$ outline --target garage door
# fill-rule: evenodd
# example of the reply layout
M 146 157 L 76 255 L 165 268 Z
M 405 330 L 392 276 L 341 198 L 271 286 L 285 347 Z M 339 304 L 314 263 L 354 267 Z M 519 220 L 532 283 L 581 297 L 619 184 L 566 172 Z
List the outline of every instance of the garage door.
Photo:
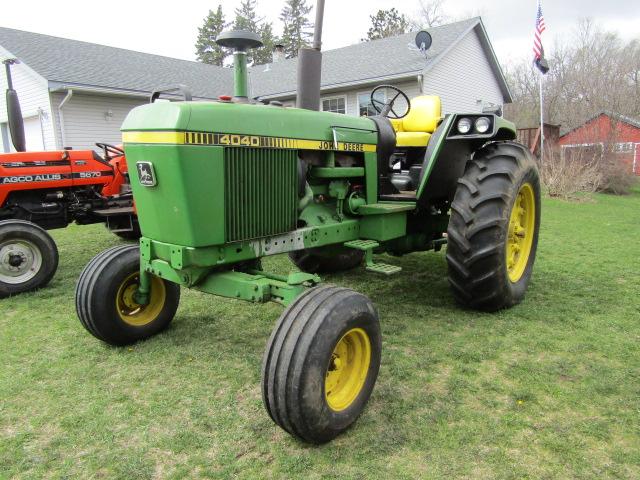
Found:
M 24 118 L 25 135 L 26 139 L 26 147 L 27 151 L 43 151 L 44 149 L 41 125 L 39 116 Z

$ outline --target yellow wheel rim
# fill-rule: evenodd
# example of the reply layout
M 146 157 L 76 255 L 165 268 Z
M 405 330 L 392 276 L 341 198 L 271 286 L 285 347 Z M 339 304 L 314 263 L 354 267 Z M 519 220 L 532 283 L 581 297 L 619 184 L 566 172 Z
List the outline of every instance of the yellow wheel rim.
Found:
M 325 376 L 325 392 L 327 403 L 332 410 L 339 411 L 346 409 L 357 397 L 365 382 L 371 361 L 371 346 L 368 334 L 362 328 L 355 328 L 345 333 L 335 347 Z
M 510 215 L 508 235 L 506 250 L 506 261 L 509 280 L 514 283 L 518 282 L 522 277 L 526 269 L 531 252 L 535 231 L 535 199 L 533 187 L 529 183 L 525 183 L 521 187 L 518 193 Z
M 166 300 L 166 289 L 163 281 L 159 277 L 152 276 L 150 301 L 148 305 L 141 305 L 134 301 L 134 296 L 139 286 L 139 273 L 135 272 L 125 278 L 118 290 L 116 298 L 116 305 L 117 311 L 121 319 L 127 324 L 138 327 L 147 325 L 155 320 L 161 312 Z

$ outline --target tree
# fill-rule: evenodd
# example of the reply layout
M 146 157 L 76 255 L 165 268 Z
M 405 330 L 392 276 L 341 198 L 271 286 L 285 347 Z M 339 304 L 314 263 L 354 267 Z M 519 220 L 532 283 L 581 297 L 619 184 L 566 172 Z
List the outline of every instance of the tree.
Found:
M 413 26 L 417 28 L 429 27 L 433 27 L 444 24 L 449 20 L 449 16 L 445 14 L 444 9 L 445 0 L 431 0 L 427 1 L 423 0 L 419 0 L 420 9 L 419 12 L 419 19 L 413 22 Z
M 388 10 L 380 10 L 374 15 L 370 15 L 372 25 L 367 32 L 367 38 L 361 41 L 368 41 L 395 36 L 405 33 L 409 30 L 410 24 L 404 14 L 400 14 L 394 7 Z
M 242 0 L 240 7 L 235 9 L 235 20 L 233 26 L 234 30 L 246 30 L 257 33 L 258 29 L 258 23 L 262 20 L 257 18 L 256 7 L 257 0 Z
M 273 53 L 274 47 L 277 41 L 273 33 L 272 24 L 265 21 L 259 28 L 258 31 L 263 43 L 263 47 L 256 49 L 253 53 L 253 60 L 255 65 L 261 65 L 273 62 Z
M 256 10 L 257 4 L 257 0 L 242 0 L 240 7 L 235 9 L 235 20 L 232 28 L 239 30 L 247 30 L 256 33 L 260 36 L 263 43 L 263 47 L 256 49 L 249 50 L 247 53 L 247 60 L 249 64 L 258 65 L 272 62 L 272 53 L 276 40 L 273 34 L 272 24 L 268 22 L 263 22 L 264 18 L 258 17 Z
M 583 20 L 578 23 L 572 39 L 556 42 L 548 59 L 551 69 L 544 78 L 545 118 L 548 123 L 561 124 L 564 131 L 578 126 L 592 115 L 604 110 L 609 110 L 632 117 L 640 117 L 640 102 L 638 95 L 637 73 L 640 69 L 640 52 L 637 39 L 624 44 L 616 33 L 603 31 L 590 20 Z M 514 102 L 506 107 L 505 113 L 519 125 L 535 125 L 539 120 L 539 108 L 538 73 L 532 65 L 531 57 L 527 56 L 522 62 L 507 67 L 507 79 L 513 93 Z
M 592 20 L 580 20 L 572 38 L 557 40 L 554 45 L 548 44 L 550 70 L 543 78 L 545 123 L 560 124 L 562 131 L 569 131 L 603 111 L 612 111 L 614 120 L 619 114 L 633 118 L 640 117 L 640 103 L 637 79 L 640 68 L 640 51 L 637 40 L 623 42 L 615 32 L 602 31 Z M 629 167 L 620 161 L 616 154 L 617 132 L 614 127 L 604 142 L 602 137 L 586 138 L 580 142 L 594 145 L 565 149 L 559 154 L 545 150 L 545 160 L 541 167 L 542 178 L 551 193 L 557 195 L 566 195 L 584 189 L 622 192 L 629 188 Z M 531 54 L 521 61 L 506 68 L 507 79 L 513 95 L 513 103 L 505 106 L 505 117 L 515 122 L 519 128 L 539 125 L 539 73 L 533 65 Z
M 204 19 L 203 26 L 198 29 L 199 31 L 196 43 L 196 56 L 198 60 L 204 63 L 215 65 L 222 66 L 226 57 L 230 54 L 228 50 L 218 46 L 215 42 L 216 37 L 224 30 L 227 25 L 222 8 L 220 3 L 216 11 L 210 10 L 208 14 Z
M 286 0 L 285 5 L 280 15 L 280 20 L 284 23 L 282 42 L 287 58 L 297 57 L 299 48 L 308 46 L 311 35 L 310 28 L 314 25 L 309 21 L 308 16 L 312 7 L 307 5 L 306 0 Z

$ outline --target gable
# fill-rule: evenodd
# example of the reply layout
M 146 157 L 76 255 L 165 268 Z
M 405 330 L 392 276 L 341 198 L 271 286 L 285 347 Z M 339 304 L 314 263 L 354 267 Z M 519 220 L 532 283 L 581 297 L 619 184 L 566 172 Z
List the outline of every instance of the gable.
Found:
M 480 112 L 484 106 L 491 104 L 502 105 L 508 101 L 503 94 L 503 90 L 480 39 L 477 29 L 472 29 L 438 62 L 430 68 L 425 69 L 424 80 L 424 93 L 441 95 L 443 112 L 447 113 L 460 112 Z

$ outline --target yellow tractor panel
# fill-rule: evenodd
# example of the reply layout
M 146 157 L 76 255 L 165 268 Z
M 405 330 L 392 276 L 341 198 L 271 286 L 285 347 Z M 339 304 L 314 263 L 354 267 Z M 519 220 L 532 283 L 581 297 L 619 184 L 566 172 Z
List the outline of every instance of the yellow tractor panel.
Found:
M 426 147 L 432 134 L 425 132 L 398 132 L 396 135 L 397 139 L 396 143 L 397 147 Z
M 432 133 L 435 131 L 441 118 L 441 101 L 439 96 L 420 96 L 411 100 L 411 109 L 408 115 L 402 119 L 397 119 L 391 120 L 393 126 L 397 133 L 397 147 L 423 147 L 427 145 Z

